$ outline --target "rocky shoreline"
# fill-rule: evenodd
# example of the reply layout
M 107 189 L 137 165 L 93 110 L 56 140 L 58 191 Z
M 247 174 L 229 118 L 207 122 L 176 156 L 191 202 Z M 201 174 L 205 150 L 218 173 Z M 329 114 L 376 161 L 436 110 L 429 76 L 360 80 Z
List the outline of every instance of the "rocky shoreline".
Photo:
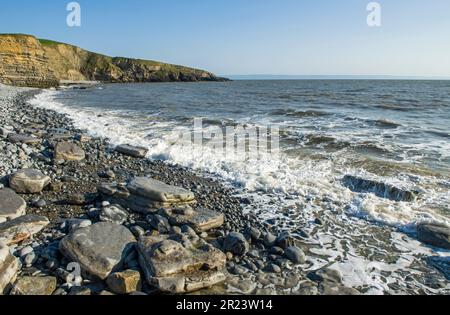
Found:
M 74 127 L 70 118 L 52 111 L 33 107 L 26 102 L 41 90 L 0 86 L 0 220 L 0 293 L 18 295 L 198 294 L 246 294 L 269 295 L 361 294 L 356 288 L 345 287 L 341 272 L 326 267 L 312 271 L 305 271 L 309 258 L 308 248 L 293 235 L 277 231 L 276 228 L 252 215 L 244 214 L 242 207 L 252 201 L 238 197 L 235 191 L 212 179 L 203 177 L 188 169 L 146 159 L 146 149 L 125 145 L 112 148 L 106 139 L 94 138 Z M 433 233 L 423 229 L 421 233 L 444 246 L 448 245 L 448 230 L 439 229 L 442 238 L 432 239 Z M 318 228 L 325 223 L 319 218 L 314 223 Z M 397 189 L 391 189 L 397 199 Z

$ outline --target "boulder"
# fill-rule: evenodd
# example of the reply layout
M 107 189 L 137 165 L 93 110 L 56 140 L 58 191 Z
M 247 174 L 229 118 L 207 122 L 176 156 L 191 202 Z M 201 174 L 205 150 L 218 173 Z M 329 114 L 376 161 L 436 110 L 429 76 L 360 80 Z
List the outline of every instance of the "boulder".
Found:
M 138 243 L 139 262 L 145 274 L 147 282 L 161 291 L 167 293 L 175 294 L 192 292 L 209 287 L 224 281 L 226 277 L 226 255 L 200 238 L 182 234 L 184 235 L 158 236 L 148 236 L 142 237 Z
M 8 246 L 0 241 L 0 295 L 5 294 L 8 289 L 10 284 L 14 282 L 17 276 L 19 269 L 19 260 L 12 255 L 11 256 Z
M 56 144 L 54 154 L 54 160 L 57 161 L 67 161 L 65 162 L 74 161 L 81 161 L 85 159 L 85 153 L 83 149 L 82 149 L 77 145 L 73 143 L 69 142 L 60 142 Z
M 426 223 L 422 224 L 419 224 L 417 228 L 418 238 L 420 241 L 433 246 L 446 249 L 450 249 L 450 227 L 446 225 L 442 224 L 432 223 Z
M 17 244 L 25 240 L 31 238 L 35 234 L 39 232 L 47 226 L 50 222 L 46 217 L 34 215 L 25 215 L 0 224 L 0 242 L 4 242 L 8 245 Z
M 10 295 L 17 295 L 36 296 L 40 296 L 51 295 L 56 290 L 57 284 L 57 279 L 54 277 L 20 277 L 14 285 L 11 290 Z
M 147 148 L 134 146 L 128 145 L 118 145 L 115 150 L 120 153 L 122 154 L 136 158 L 143 158 L 147 155 L 148 151 L 148 149 Z
M 79 263 L 83 271 L 89 276 L 93 278 L 106 279 L 108 275 L 122 267 L 124 260 L 132 250 L 136 241 L 134 236 L 126 227 L 108 222 L 101 222 L 90 226 L 73 231 L 60 242 L 60 252 L 67 258 L 73 262 Z
M 193 193 L 185 189 L 179 187 L 171 186 L 156 180 L 144 177 L 139 177 L 126 184 L 102 184 L 98 186 L 98 191 L 102 194 L 104 198 L 115 204 L 119 204 L 134 211 L 146 214 L 155 213 L 162 208 L 168 208 L 176 206 L 183 206 L 195 203 L 195 197 Z
M 26 208 L 26 202 L 18 195 L 12 190 L 8 188 L 0 189 L 0 219 L 12 219 L 16 218 L 25 214 Z
M 402 187 L 398 187 L 392 184 L 388 183 L 381 182 L 375 179 L 358 177 L 359 176 L 347 175 L 342 180 L 342 184 L 354 192 L 361 193 L 372 193 L 381 198 L 389 199 L 394 201 L 398 201 L 411 202 L 415 201 L 420 194 L 420 191 L 416 189 L 410 189 Z
M 247 241 L 244 236 L 241 233 L 233 232 L 226 236 L 224 241 L 223 244 L 223 250 L 226 252 L 230 252 L 235 255 L 241 256 L 246 254 L 247 253 L 249 249 L 249 245 Z
M 129 214 L 121 207 L 117 205 L 112 205 L 110 206 L 104 207 L 101 212 L 99 218 L 100 221 L 105 222 L 111 222 L 120 225 L 126 222 L 127 219 Z
M 21 143 L 33 145 L 33 144 L 37 144 L 41 142 L 41 139 L 31 136 L 23 134 L 18 134 L 10 133 L 9 135 L 8 133 L 7 139 L 12 143 Z
M 218 228 L 224 224 L 224 215 L 220 213 L 210 210 L 203 208 L 201 208 L 194 210 L 189 206 L 170 209 L 162 209 L 160 212 L 161 215 L 167 217 L 169 221 L 172 225 L 179 226 L 187 225 L 194 229 L 198 233 L 204 232 L 213 229 Z
M 286 248 L 284 252 L 284 256 L 291 261 L 296 264 L 301 264 L 305 263 L 306 259 L 306 257 L 303 251 L 299 248 L 295 246 L 291 246 L 287 248 Z
M 133 270 L 126 270 L 126 271 L 114 273 L 107 277 L 106 282 L 111 291 L 117 294 L 129 294 L 133 292 L 140 291 L 142 287 L 141 276 L 139 271 Z
M 10 176 L 9 183 L 10 186 L 15 192 L 25 194 L 31 194 L 40 193 L 51 181 L 50 177 L 47 176 L 38 170 L 30 169 L 24 169 L 17 172 Z

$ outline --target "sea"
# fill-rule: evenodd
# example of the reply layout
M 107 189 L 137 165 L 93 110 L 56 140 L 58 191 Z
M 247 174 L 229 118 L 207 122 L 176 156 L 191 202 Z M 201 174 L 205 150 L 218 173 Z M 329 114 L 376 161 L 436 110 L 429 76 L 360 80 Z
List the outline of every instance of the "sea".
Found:
M 86 88 L 68 88 L 42 91 L 30 104 L 66 114 L 73 119 L 77 127 L 87 130 L 91 135 L 108 138 L 110 145 L 129 144 L 148 147 L 148 158 L 186 167 L 205 176 L 212 177 L 233 188 L 236 194 L 249 201 L 244 204 L 244 211 L 303 240 L 312 258 L 304 270 L 314 270 L 326 266 L 342 271 L 345 285 L 356 287 L 367 294 L 426 293 L 450 293 L 449 270 L 450 251 L 422 245 L 415 236 L 416 225 L 423 222 L 450 224 L 450 81 L 354 80 L 242 80 L 226 82 L 130 84 L 101 84 Z M 384 187 L 395 187 L 400 190 L 418 192 L 415 200 L 399 200 L 385 195 Z M 343 180 L 349 176 L 381 184 L 372 189 L 357 189 Z M 233 159 L 223 149 L 235 143 Z M 241 134 L 245 134 L 242 147 L 236 144 Z M 194 141 L 199 134 L 202 141 Z M 269 143 L 262 145 L 264 138 Z

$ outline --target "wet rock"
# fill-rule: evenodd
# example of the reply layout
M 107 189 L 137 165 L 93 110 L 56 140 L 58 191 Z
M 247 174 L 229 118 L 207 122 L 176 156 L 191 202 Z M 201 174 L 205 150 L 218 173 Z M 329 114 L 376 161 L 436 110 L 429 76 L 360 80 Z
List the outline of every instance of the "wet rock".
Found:
M 111 291 L 117 294 L 129 294 L 136 291 L 140 291 L 142 287 L 141 276 L 139 272 L 135 270 L 127 270 L 125 271 L 111 274 L 107 279 L 106 282 Z
M 306 257 L 303 251 L 299 248 L 295 246 L 293 246 L 286 248 L 286 250 L 284 252 L 284 256 L 291 261 L 296 264 L 304 264 L 306 260 Z
M 244 233 L 243 234 L 253 241 L 258 241 L 260 238 L 262 234 L 259 230 L 253 227 L 247 227 L 244 231 Z
M 60 142 L 56 144 L 54 154 L 54 160 L 59 162 L 60 161 L 64 161 L 68 162 L 73 161 L 81 161 L 85 159 L 85 151 L 75 144 L 70 142 Z
M 34 215 L 25 215 L 9 221 L 0 224 L 0 242 L 4 242 L 8 245 L 16 244 L 21 242 L 32 237 L 34 234 L 38 233 L 47 226 L 50 222 L 46 217 Z
M 272 247 L 274 244 L 275 246 L 276 238 L 277 240 L 276 236 L 269 232 L 266 232 L 264 235 L 263 243 L 268 247 Z
M 56 277 L 21 277 L 16 282 L 11 290 L 10 295 L 25 295 L 40 296 L 51 295 L 56 290 L 57 282 Z
M 63 255 L 71 261 L 79 263 L 84 272 L 93 277 L 102 279 L 106 279 L 108 275 L 122 267 L 124 259 L 134 247 L 135 239 L 129 230 L 123 226 L 107 222 L 101 222 L 91 226 L 73 231 L 60 242 L 60 250 Z
M 324 268 L 322 269 L 315 271 L 317 272 L 312 272 L 308 274 L 308 278 L 314 281 L 319 282 L 329 282 L 339 284 L 343 283 L 342 282 L 342 274 L 337 270 L 328 268 Z
M 11 284 L 16 280 L 17 274 L 19 270 L 19 262 L 17 258 L 10 254 L 10 251 L 7 245 L 1 242 L 0 243 L 0 295 L 5 294 Z
M 373 193 L 377 196 L 381 198 L 389 199 L 395 201 L 400 201 L 411 202 L 415 201 L 420 194 L 420 191 L 395 186 L 391 184 L 378 181 L 374 179 L 360 177 L 351 175 L 348 175 L 343 178 L 342 182 L 344 186 L 355 192 L 362 193 Z
M 113 206 L 108 206 L 103 208 L 100 214 L 99 219 L 100 221 L 107 222 L 111 222 L 120 225 L 126 222 L 127 219 L 129 214 L 121 207 L 117 205 L 111 205 Z
M 147 155 L 148 151 L 148 149 L 147 148 L 134 146 L 128 145 L 118 145 L 115 150 L 120 153 L 122 154 L 136 158 L 143 158 Z
M 220 213 L 207 209 L 201 208 L 194 210 L 191 207 L 187 206 L 171 209 L 163 209 L 160 214 L 168 218 L 170 223 L 173 225 L 181 226 L 186 225 L 192 227 L 197 233 L 208 231 L 212 229 L 218 228 L 222 226 L 224 222 L 224 215 Z
M 247 241 L 241 233 L 233 232 L 226 236 L 223 245 L 223 250 L 226 252 L 230 252 L 235 255 L 240 256 L 245 255 L 249 250 L 249 245 Z
M 275 242 L 276 246 L 281 247 L 279 248 L 285 249 L 291 246 L 294 246 L 295 244 L 295 239 L 290 235 L 286 233 L 284 233 L 277 237 Z
M 16 218 L 25 214 L 26 208 L 26 202 L 18 195 L 12 190 L 8 188 L 0 189 L 0 219 L 7 219 L 7 220 Z
M 31 136 L 23 134 L 18 134 L 10 133 L 9 135 L 8 133 L 7 139 L 12 143 L 18 143 L 31 144 L 31 145 L 40 143 L 41 141 L 41 139 Z
M 421 241 L 427 244 L 437 247 L 448 249 L 450 249 L 450 227 L 446 225 L 442 224 L 427 223 L 425 224 L 419 224 L 417 228 L 418 238 Z
M 159 232 L 159 233 L 164 234 L 168 234 L 171 230 L 171 226 L 167 218 L 164 217 L 159 215 L 149 215 L 147 219 L 151 227 Z
M 171 236 L 158 236 L 142 237 L 138 244 L 139 259 L 141 267 L 145 273 L 147 282 L 161 291 L 169 293 L 183 293 L 192 292 L 204 288 L 212 286 L 225 280 L 225 271 L 226 257 L 223 253 L 199 238 L 194 239 L 186 235 L 173 235 Z
M 51 179 L 38 170 L 30 169 L 23 169 L 11 175 L 9 182 L 10 187 L 17 193 L 28 194 L 34 194 L 39 193 L 50 183 Z
M 441 257 L 437 256 L 435 257 L 429 257 L 426 259 L 428 264 L 433 267 L 440 271 L 445 277 L 449 282 L 450 280 L 450 257 Z

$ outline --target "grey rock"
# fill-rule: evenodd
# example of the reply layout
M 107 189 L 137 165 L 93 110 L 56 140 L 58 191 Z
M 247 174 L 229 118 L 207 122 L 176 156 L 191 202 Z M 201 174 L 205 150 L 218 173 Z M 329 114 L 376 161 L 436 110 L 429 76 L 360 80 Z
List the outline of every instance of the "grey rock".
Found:
M 40 193 L 51 181 L 50 177 L 43 174 L 39 170 L 31 169 L 23 169 L 11 175 L 9 182 L 10 187 L 17 193 L 27 194 L 31 194 Z
M 82 269 L 89 275 L 95 278 L 106 279 L 109 274 L 121 268 L 124 259 L 134 247 L 135 238 L 129 230 L 123 226 L 107 222 L 101 222 L 91 226 L 73 231 L 60 242 L 60 250 L 63 255 L 71 261 L 79 263 Z
M 306 260 L 306 257 L 303 251 L 299 248 L 295 246 L 293 246 L 286 248 L 286 250 L 284 252 L 284 256 L 294 263 L 297 264 L 304 264 Z
M 120 153 L 125 155 L 137 158 L 144 158 L 148 152 L 148 149 L 143 147 L 139 147 L 130 145 L 118 145 L 115 150 Z
M 199 233 L 211 230 L 222 226 L 224 222 L 224 215 L 220 213 L 210 210 L 203 208 L 201 208 L 194 210 L 189 206 L 180 207 L 169 209 L 164 209 L 160 211 L 160 214 L 168 218 L 170 223 L 174 225 L 180 226 L 187 225 L 193 228 L 197 232 Z
M 12 190 L 8 188 L 0 189 L 0 219 L 4 218 L 5 219 L 12 219 L 16 218 L 25 214 L 26 208 L 26 202 L 18 195 Z
M 171 229 L 171 225 L 169 223 L 168 219 L 162 216 L 158 215 L 151 215 L 149 216 L 148 217 L 148 221 L 152 228 L 163 234 L 167 234 L 169 233 Z
M 108 206 L 103 208 L 100 214 L 99 219 L 100 221 L 107 222 L 111 222 L 120 225 L 126 222 L 127 219 L 129 214 L 121 207 L 117 205 L 111 205 L 113 206 Z
M 450 227 L 443 224 L 439 224 L 427 223 L 425 224 L 419 224 L 417 228 L 418 239 L 423 242 L 430 245 L 441 248 L 450 249 Z
M 225 269 L 226 259 L 225 254 L 204 241 L 198 238 L 189 242 L 183 241 L 190 238 L 186 235 L 174 235 L 172 236 L 158 236 L 142 237 L 138 244 L 139 260 L 141 267 L 144 271 L 148 283 L 161 291 L 174 294 L 191 292 L 215 285 L 225 280 Z
M 309 273 L 308 276 L 311 280 L 318 282 L 328 282 L 337 284 L 341 284 L 342 282 L 342 274 L 337 270 L 329 268 L 325 268 Z
M 249 245 L 247 241 L 241 233 L 233 232 L 226 236 L 223 245 L 223 250 L 226 252 L 230 252 L 235 255 L 240 256 L 245 255 L 249 250 Z
M 85 228 L 92 225 L 92 223 L 90 220 L 82 219 L 69 219 L 65 221 L 62 226 L 62 229 L 66 229 L 69 233 L 78 229 Z
M 23 241 L 32 237 L 33 235 L 38 233 L 46 227 L 50 222 L 46 217 L 34 215 L 25 215 L 6 222 L 0 224 L 0 241 L 1 241 L 9 245 L 19 243 Z
M 8 133 L 7 139 L 12 143 L 20 143 L 31 144 L 31 145 L 40 143 L 41 141 L 41 139 L 31 136 L 23 134 L 18 134 L 10 133 L 9 135 Z
M 276 236 L 269 232 L 268 232 L 264 234 L 264 239 L 263 241 L 266 246 L 271 247 L 274 245 L 275 245 L 276 240 Z
M 193 193 L 185 189 L 179 187 L 171 186 L 159 181 L 152 179 L 144 177 L 138 177 L 133 180 L 127 185 L 128 190 L 133 194 L 159 202 L 167 203 L 171 203 L 188 202 L 196 199 Z

